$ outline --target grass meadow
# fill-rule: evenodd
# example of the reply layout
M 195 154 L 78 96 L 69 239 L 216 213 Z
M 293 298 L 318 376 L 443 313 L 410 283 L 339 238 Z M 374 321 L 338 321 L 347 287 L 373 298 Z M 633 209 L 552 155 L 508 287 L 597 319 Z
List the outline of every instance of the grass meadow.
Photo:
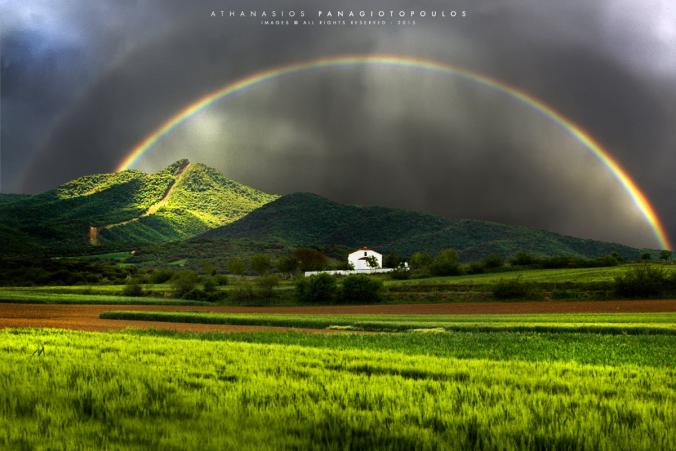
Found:
M 621 335 L 578 333 L 492 332 L 394 333 L 319 335 L 288 333 L 193 334 L 151 331 L 96 333 L 39 329 L 7 329 L 0 332 L 0 448 L 13 449 L 365 449 L 607 449 L 666 450 L 676 448 L 674 351 L 676 339 L 673 335 Z
M 430 333 L 447 331 L 568 332 L 588 332 L 614 334 L 661 334 L 676 335 L 676 313 L 671 312 L 659 313 L 616 313 L 558 314 L 506 315 L 502 314 L 462 315 L 342 314 L 291 314 L 231 313 L 151 311 L 110 311 L 99 314 L 102 319 L 153 321 L 184 323 L 247 325 L 293 327 L 319 329 L 335 329 L 384 332 L 416 331 L 423 333 Z

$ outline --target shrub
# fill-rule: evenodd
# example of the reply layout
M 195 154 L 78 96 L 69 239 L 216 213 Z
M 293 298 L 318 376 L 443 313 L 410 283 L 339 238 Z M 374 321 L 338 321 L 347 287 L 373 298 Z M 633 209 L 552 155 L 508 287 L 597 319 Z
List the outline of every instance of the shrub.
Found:
M 214 293 L 217 289 L 217 283 L 214 277 L 205 277 L 203 280 L 203 289 L 205 293 Z
M 234 286 L 230 292 L 230 296 L 233 300 L 238 301 L 246 301 L 255 299 L 255 293 L 252 285 L 249 281 L 245 280 L 239 280 Z
M 337 286 L 335 277 L 325 273 L 321 273 L 313 276 L 299 278 L 296 283 L 296 295 L 299 302 L 304 303 L 329 303 L 334 301 L 337 293 Z
M 229 259 L 227 263 L 227 269 L 229 273 L 236 275 L 240 275 L 244 273 L 246 267 L 243 259 L 238 257 L 234 257 Z
M 224 275 L 219 275 L 214 277 L 217 285 L 219 286 L 223 286 L 228 285 L 229 281 L 228 277 Z
M 632 269 L 628 271 L 624 274 L 616 277 L 614 283 L 614 290 L 617 295 L 623 297 L 655 297 L 674 291 L 675 279 L 669 276 L 663 268 L 654 267 L 646 264 Z
M 496 269 L 503 267 L 505 263 L 504 259 L 501 255 L 493 254 L 484 259 L 483 262 L 484 267 L 489 270 Z
M 278 260 L 276 265 L 279 272 L 288 274 L 292 274 L 298 270 L 299 263 L 296 257 L 290 255 L 282 257 Z
M 265 275 L 257 278 L 256 281 L 257 290 L 256 293 L 257 296 L 269 298 L 274 296 L 274 288 L 279 285 L 279 279 L 274 275 Z
M 154 271 L 150 274 L 149 279 L 150 283 L 157 284 L 165 283 L 171 279 L 174 275 L 174 271 L 170 269 L 161 269 Z
M 302 271 L 308 271 L 321 270 L 326 268 L 328 264 L 328 258 L 318 250 L 311 248 L 297 248 L 294 252 L 294 256 L 299 263 L 299 269 Z
M 486 269 L 483 263 L 477 262 L 473 262 L 467 267 L 466 272 L 469 274 L 480 274 L 485 273 Z
M 395 280 L 406 280 L 410 278 L 411 276 L 411 271 L 402 267 L 397 267 L 395 270 L 389 273 L 391 278 Z
M 272 267 L 270 257 L 264 254 L 256 254 L 251 259 L 251 269 L 259 275 L 263 275 L 267 273 Z
M 460 267 L 458 260 L 457 252 L 453 249 L 447 249 L 440 252 L 438 256 L 434 260 L 430 266 L 430 270 L 433 275 L 441 276 L 452 275 L 456 275 L 461 273 Z
M 383 267 L 388 268 L 398 268 L 403 262 L 402 258 L 396 253 L 391 253 L 387 255 L 386 255 L 383 260 Z
M 412 269 L 416 270 L 420 270 L 428 268 L 432 264 L 433 258 L 429 253 L 421 252 L 416 252 L 411 256 L 410 263 Z
M 131 283 L 127 285 L 126 285 L 123 290 L 123 295 L 126 296 L 135 296 L 133 297 L 143 296 L 144 293 L 141 285 L 137 283 Z
M 520 278 L 516 278 L 512 279 L 502 279 L 495 284 L 492 291 L 493 296 L 498 299 L 515 299 L 519 298 L 526 299 L 535 297 L 536 293 L 532 285 L 524 281 Z
M 371 277 L 361 274 L 346 276 L 343 281 L 339 299 L 343 303 L 361 304 L 378 302 L 382 300 L 383 283 L 382 280 Z
M 198 276 L 194 271 L 190 270 L 184 270 L 175 274 L 171 280 L 171 284 L 173 288 L 176 297 L 185 297 L 189 293 L 195 289 L 198 282 Z
M 519 252 L 510 260 L 510 264 L 514 266 L 525 266 L 532 265 L 538 263 L 538 259 L 534 256 L 530 254 L 523 252 Z

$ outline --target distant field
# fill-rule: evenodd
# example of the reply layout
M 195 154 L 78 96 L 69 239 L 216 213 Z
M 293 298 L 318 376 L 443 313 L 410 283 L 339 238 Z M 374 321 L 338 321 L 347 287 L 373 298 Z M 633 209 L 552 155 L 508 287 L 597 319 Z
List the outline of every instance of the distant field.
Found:
M 612 280 L 637 265 L 624 265 L 615 267 L 558 269 L 533 269 L 472 275 L 418 278 L 405 280 L 391 280 L 379 275 L 386 288 L 383 303 L 429 303 L 489 301 L 495 300 L 492 291 L 498 282 L 517 279 L 532 285 L 535 294 L 534 299 L 585 300 L 613 299 Z M 71 303 L 83 302 L 149 304 L 175 302 L 184 302 L 179 299 L 169 300 L 174 288 L 170 283 L 142 285 L 144 296 L 132 298 L 122 296 L 126 285 L 93 285 L 0 287 L 0 302 Z M 245 284 L 256 289 L 256 278 L 248 276 L 240 277 L 230 275 L 228 284 L 216 288 L 225 295 L 223 299 L 215 303 L 226 305 L 298 305 L 294 295 L 294 280 L 280 280 L 279 285 L 274 288 L 272 297 L 241 299 L 234 294 Z M 667 271 L 676 273 L 676 265 L 658 265 Z
M 610 267 L 592 268 L 536 269 L 530 269 L 471 275 L 438 277 L 433 277 L 420 279 L 398 280 L 391 280 L 386 283 L 391 286 L 425 285 L 448 284 L 492 284 L 499 281 L 519 278 L 525 282 L 546 283 L 563 283 L 568 282 L 579 283 L 612 282 L 616 276 L 623 274 L 638 265 L 634 264 Z M 676 265 L 659 265 L 669 272 L 676 272 Z
M 101 313 L 100 318 L 109 319 L 214 324 L 250 325 L 313 328 L 342 328 L 348 330 L 377 331 L 391 332 L 416 330 L 421 332 L 466 331 L 521 331 L 544 332 L 589 332 L 615 334 L 663 334 L 676 335 L 676 313 L 583 314 L 494 315 L 358 315 L 342 314 L 338 315 L 322 314 L 305 315 L 301 314 L 245 314 L 190 312 L 109 311 Z
M 93 333 L 37 330 L 0 330 L 0 380 L 4 381 L 0 396 L 0 449 L 30 449 L 38 447 L 53 449 L 215 449 L 345 448 L 568 449 L 618 449 L 647 450 L 676 448 L 673 337 L 572 334 L 475 333 L 351 335 L 315 338 L 286 333 L 277 345 L 270 334 L 241 334 L 231 337 L 163 336 L 153 332 Z
M 45 289 L 29 290 L 0 288 L 0 302 L 52 304 L 132 304 L 142 305 L 146 304 L 177 305 L 210 305 L 210 304 L 202 302 L 152 297 L 132 297 L 117 295 L 95 294 L 78 294 L 76 289 L 69 293 L 55 292 L 49 289 L 53 287 L 45 287 Z

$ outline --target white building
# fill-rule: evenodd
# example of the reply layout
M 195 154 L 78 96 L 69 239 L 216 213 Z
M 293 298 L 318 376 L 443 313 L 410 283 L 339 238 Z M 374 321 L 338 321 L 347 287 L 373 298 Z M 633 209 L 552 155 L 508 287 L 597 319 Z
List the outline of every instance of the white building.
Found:
M 388 273 L 389 272 L 395 271 L 395 268 L 383 268 L 383 259 L 381 254 L 366 247 L 360 249 L 353 252 L 348 255 L 348 262 L 352 267 L 352 269 L 346 270 L 334 270 L 306 271 L 303 275 L 308 276 L 324 273 L 335 275 L 366 274 Z M 373 258 L 377 264 L 374 268 L 369 263 Z M 404 270 L 408 270 L 408 263 L 403 263 L 402 267 Z
M 348 255 L 348 262 L 353 268 L 353 269 L 358 271 L 376 269 L 382 268 L 382 254 L 379 253 L 365 247 L 353 252 Z M 378 264 L 375 266 L 371 266 L 370 261 L 374 260 Z

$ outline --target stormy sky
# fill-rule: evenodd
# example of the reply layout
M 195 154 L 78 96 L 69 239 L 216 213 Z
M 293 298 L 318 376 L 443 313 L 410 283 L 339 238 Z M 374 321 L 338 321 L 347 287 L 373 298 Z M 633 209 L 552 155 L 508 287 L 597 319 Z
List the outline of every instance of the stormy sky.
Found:
M 471 70 L 504 81 L 542 100 L 590 133 L 625 168 L 657 210 L 670 236 L 676 236 L 676 19 L 676 8 L 670 0 L 541 0 L 357 1 L 97 0 L 0 0 L 1 188 L 3 192 L 40 192 L 83 174 L 111 171 L 145 135 L 196 98 L 256 71 L 324 56 L 385 53 L 431 59 Z M 339 201 L 423 210 L 451 218 L 471 217 L 532 226 L 583 237 L 616 241 L 636 246 L 659 247 L 653 232 L 619 183 L 577 140 L 555 123 L 511 97 L 463 79 L 426 71 L 372 65 L 317 70 L 271 81 L 236 95 L 198 114 L 148 152 L 136 167 L 154 171 L 182 157 L 216 166 L 229 177 L 271 192 L 313 191 Z M 468 18 L 416 19 L 416 25 L 352 26 L 263 26 L 258 19 L 212 18 L 211 11 L 246 10 L 303 10 L 311 17 L 319 10 L 467 10 Z

